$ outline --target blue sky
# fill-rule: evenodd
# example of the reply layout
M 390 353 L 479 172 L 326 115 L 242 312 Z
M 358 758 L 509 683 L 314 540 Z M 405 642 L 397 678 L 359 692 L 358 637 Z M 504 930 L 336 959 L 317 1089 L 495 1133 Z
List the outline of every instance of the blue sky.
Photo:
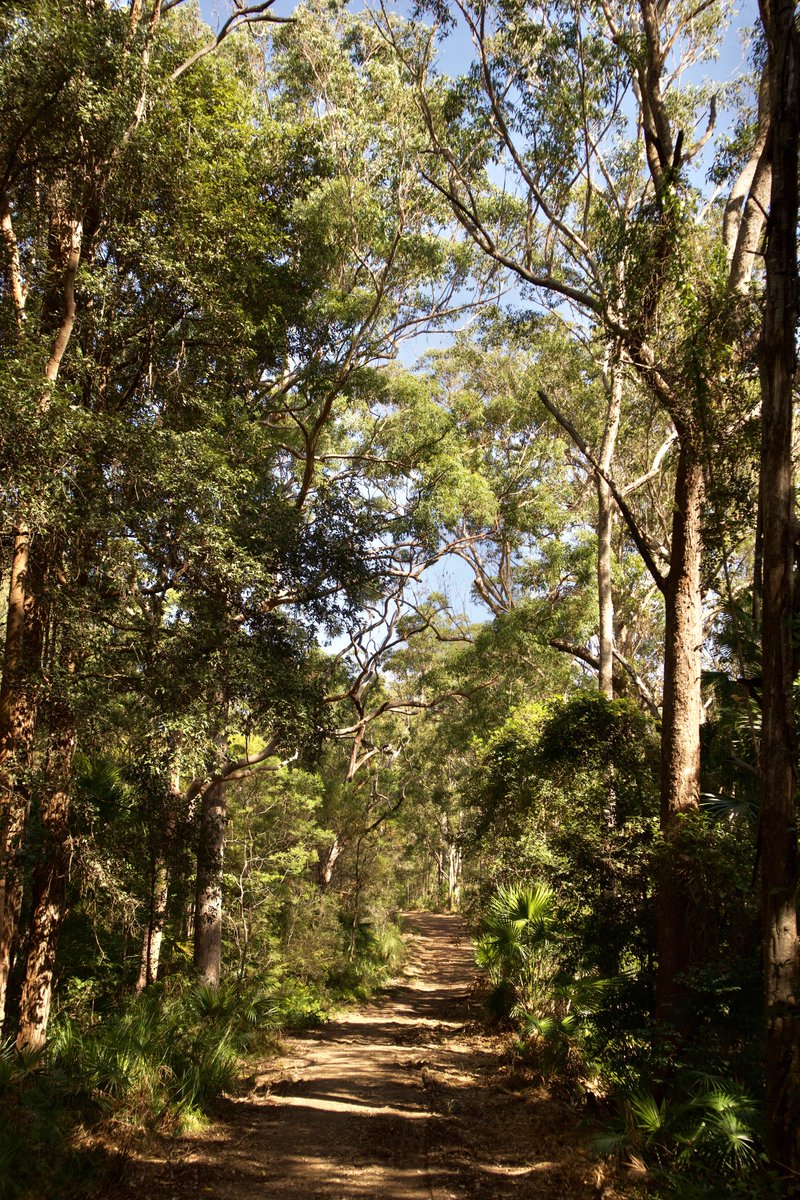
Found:
M 694 67 L 687 76 L 690 81 L 696 83 L 712 80 L 722 83 L 731 81 L 748 69 L 748 39 L 745 31 L 752 28 L 758 21 L 757 0 L 744 0 L 743 4 L 732 7 L 733 15 L 717 60 Z M 430 573 L 429 587 L 448 592 L 455 607 L 467 612 L 472 619 L 485 619 L 487 614 L 470 600 L 470 571 L 459 559 L 444 561 Z M 468 33 L 462 23 L 447 41 L 441 58 L 440 69 L 452 75 L 460 74 L 467 69 L 472 58 L 472 46 Z M 231 12 L 230 0 L 199 0 L 202 17 L 214 28 L 218 28 L 220 24 Z M 277 16 L 288 17 L 296 6 L 295 0 L 276 0 L 273 11 Z M 402 357 L 409 363 L 426 349 L 426 343 L 419 338 L 416 345 L 407 347 Z M 408 3 L 394 6 L 400 11 L 408 11 Z M 717 126 L 724 128 L 724 113 Z M 705 172 L 705 166 L 700 166 L 700 176 Z
M 746 60 L 741 46 L 741 34 L 758 21 L 758 6 L 756 0 L 744 0 L 741 4 L 735 5 L 733 17 L 717 63 L 707 65 L 701 73 L 720 80 L 729 80 L 742 70 Z M 462 27 L 449 39 L 442 62 L 443 70 L 456 75 L 468 65 L 471 47 L 467 32 Z M 213 27 L 218 27 L 221 21 L 229 15 L 232 7 L 229 0 L 199 0 L 202 17 Z M 296 6 L 294 0 L 276 0 L 273 11 L 279 16 L 289 16 Z M 394 5 L 400 11 L 407 11 L 408 5 Z

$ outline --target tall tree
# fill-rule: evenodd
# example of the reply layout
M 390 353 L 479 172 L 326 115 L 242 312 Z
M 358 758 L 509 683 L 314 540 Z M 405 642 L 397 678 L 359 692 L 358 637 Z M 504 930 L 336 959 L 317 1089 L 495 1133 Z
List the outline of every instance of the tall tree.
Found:
M 762 340 L 762 431 L 760 504 L 763 545 L 763 596 L 762 641 L 763 707 L 760 755 L 761 781 L 760 836 L 763 971 L 767 1024 L 766 1091 L 769 1154 L 784 1174 L 795 1182 L 800 1171 L 800 1014 L 797 1009 L 800 968 L 797 922 L 798 855 L 797 846 L 797 744 L 794 687 L 797 660 L 791 624 L 796 610 L 795 587 L 796 521 L 792 453 L 793 393 L 797 362 L 798 282 L 797 251 L 798 209 L 798 146 L 800 142 L 800 32 L 795 4 L 767 0 L 759 6 L 768 46 L 767 73 L 770 112 L 769 143 L 771 178 L 766 243 L 766 290 Z
M 8 386 L 23 420 L 42 435 L 32 454 L 13 457 L 16 473 L 7 486 L 13 543 L 0 704 L 0 785 L 3 795 L 0 822 L 0 1009 L 2 1013 L 21 899 L 20 854 L 27 824 L 30 773 L 39 699 L 43 690 L 41 657 L 45 639 L 42 590 L 59 568 L 60 541 L 52 537 L 54 515 L 44 481 L 60 474 L 57 446 L 48 445 L 48 425 L 64 417 L 60 390 L 65 362 L 69 362 L 80 305 L 80 272 L 85 261 L 98 248 L 111 193 L 135 135 L 144 122 L 153 96 L 216 48 L 239 26 L 270 19 L 271 2 L 238 7 L 215 38 L 206 37 L 173 63 L 161 61 L 155 51 L 163 23 L 185 25 L 182 0 L 163 9 L 161 1 L 137 2 L 122 10 L 84 0 L 72 0 L 67 5 L 15 3 L 5 8 L 0 24 L 4 65 L 0 85 L 5 116 L 1 154 L 0 199 L 3 251 L 3 305 L 5 326 L 14 332 L 12 352 L 6 360 Z
M 692 182 L 693 165 L 714 135 L 717 100 L 706 90 L 680 89 L 681 68 L 712 54 L 720 33 L 719 16 L 685 3 L 628 5 L 559 3 L 532 8 L 463 0 L 454 6 L 472 37 L 476 59 L 470 76 L 451 85 L 431 70 L 435 34 L 407 34 L 387 17 L 380 25 L 413 76 L 429 135 L 429 154 L 420 168 L 485 254 L 517 277 L 529 292 L 557 305 L 570 305 L 622 350 L 675 428 L 677 457 L 668 571 L 662 569 L 623 504 L 619 508 L 665 602 L 661 821 L 668 850 L 660 889 L 658 1009 L 661 1017 L 681 1020 L 679 976 L 702 957 L 711 929 L 683 869 L 685 816 L 698 810 L 700 764 L 703 520 L 707 489 L 705 463 L 724 444 L 726 429 L 745 418 L 738 397 L 748 395 L 746 363 L 734 388 L 719 363 L 737 364 L 747 333 L 747 292 L 764 220 L 761 196 L 767 166 L 758 128 L 732 163 L 724 224 L 712 206 L 713 227 L 693 221 L 704 205 Z M 492 186 L 498 160 L 514 183 Z M 452 10 L 436 10 L 445 25 L 453 20 Z

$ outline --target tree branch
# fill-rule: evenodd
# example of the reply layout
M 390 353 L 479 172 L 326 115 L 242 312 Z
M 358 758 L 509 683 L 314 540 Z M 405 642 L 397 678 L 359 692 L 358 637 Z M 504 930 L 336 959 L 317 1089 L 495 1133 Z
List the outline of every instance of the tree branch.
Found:
M 555 406 L 544 391 L 540 389 L 538 395 L 545 407 L 568 434 L 592 468 L 607 484 L 630 533 L 632 539 L 656 585 L 663 594 L 666 587 L 666 579 L 656 562 L 650 547 L 633 514 L 613 479 L 601 468 L 597 460 L 573 425 Z
M 261 23 L 282 24 L 294 23 L 294 19 L 274 16 L 268 12 L 276 0 L 264 0 L 264 2 L 246 6 L 237 3 L 236 9 L 224 23 L 215 39 L 192 55 L 174 70 L 170 78 L 173 82 L 203 58 L 216 51 L 223 41 L 241 26 Z

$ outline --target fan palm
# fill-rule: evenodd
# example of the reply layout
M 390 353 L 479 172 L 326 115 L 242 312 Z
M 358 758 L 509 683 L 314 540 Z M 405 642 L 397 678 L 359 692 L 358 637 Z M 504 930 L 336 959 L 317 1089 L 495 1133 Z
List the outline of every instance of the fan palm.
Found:
M 504 993 L 507 1009 L 534 1007 L 541 998 L 544 985 L 552 980 L 555 970 L 553 950 L 556 920 L 554 893 L 544 884 L 502 886 L 490 902 L 483 924 L 483 931 L 477 943 L 477 961 L 489 972 L 498 992 Z

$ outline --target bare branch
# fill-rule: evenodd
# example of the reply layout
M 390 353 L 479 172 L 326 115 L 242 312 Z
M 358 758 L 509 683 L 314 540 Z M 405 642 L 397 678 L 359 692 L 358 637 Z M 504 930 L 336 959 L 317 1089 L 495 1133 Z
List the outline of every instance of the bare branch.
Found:
M 666 587 L 666 579 L 656 562 L 650 547 L 633 514 L 613 479 L 601 468 L 595 456 L 570 421 L 558 409 L 543 390 L 539 390 L 538 394 L 545 407 L 568 434 L 592 468 L 607 484 L 624 520 L 632 538 L 647 568 L 660 591 L 664 592 Z
M 664 441 L 654 456 L 650 469 L 645 473 L 621 489 L 621 496 L 626 496 L 643 486 L 654 478 L 660 473 L 661 465 L 665 456 L 678 439 L 677 431 L 673 430 Z
M 173 82 L 203 58 L 216 51 L 225 39 L 243 25 L 251 25 L 263 23 L 278 24 L 289 24 L 294 22 L 294 18 L 277 17 L 269 12 L 276 0 L 264 0 L 264 2 L 251 5 L 242 5 L 238 3 L 235 10 L 223 24 L 214 40 L 193 54 L 173 71 L 170 78 Z

